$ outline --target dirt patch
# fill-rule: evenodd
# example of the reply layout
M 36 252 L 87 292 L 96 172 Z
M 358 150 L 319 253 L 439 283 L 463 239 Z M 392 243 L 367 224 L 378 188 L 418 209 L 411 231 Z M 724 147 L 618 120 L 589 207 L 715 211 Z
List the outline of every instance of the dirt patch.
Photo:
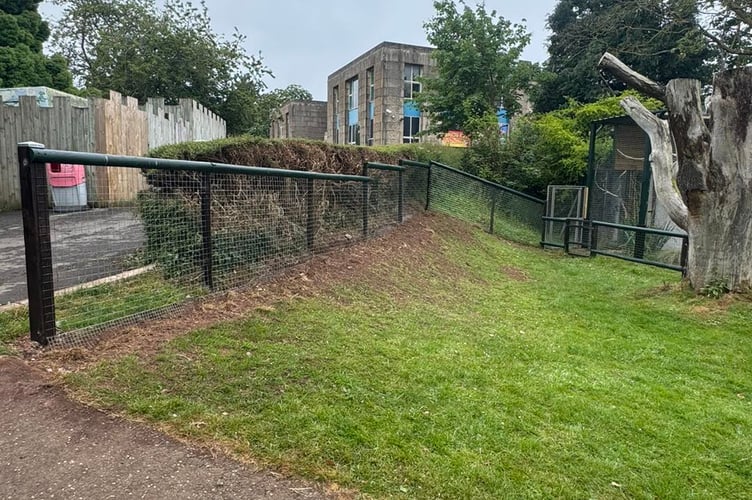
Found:
M 289 478 L 277 473 L 263 470 L 252 464 L 241 464 L 214 450 L 189 446 L 144 426 L 121 419 L 70 401 L 60 388 L 50 385 L 45 374 L 33 369 L 17 358 L 0 357 L 0 398 L 5 402 L 0 408 L 3 431 L 0 435 L 0 495 L 4 498 L 120 498 L 127 495 L 136 498 L 178 498 L 193 499 L 216 498 L 263 498 L 290 499 L 315 498 L 346 498 L 352 496 L 333 485 L 327 490 L 321 485 Z
M 521 270 L 517 268 L 510 266 L 502 266 L 501 270 L 506 276 L 515 281 L 521 282 L 525 282 L 529 281 L 528 275 Z

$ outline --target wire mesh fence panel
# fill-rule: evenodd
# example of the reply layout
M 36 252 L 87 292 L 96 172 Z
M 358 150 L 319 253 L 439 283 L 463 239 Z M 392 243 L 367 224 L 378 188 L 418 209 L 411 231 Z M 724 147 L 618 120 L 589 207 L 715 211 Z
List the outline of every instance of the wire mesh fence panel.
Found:
M 587 192 L 587 188 L 580 186 L 572 186 L 550 185 L 547 189 L 547 198 L 545 208 L 545 213 L 547 218 L 544 223 L 545 230 L 544 237 L 544 244 L 554 246 L 559 246 L 564 244 L 565 231 L 567 230 L 567 223 L 560 220 L 551 220 L 555 219 L 585 218 L 585 207 Z
M 532 245 L 540 244 L 544 210 L 544 203 L 533 201 L 506 190 L 496 189 L 496 200 L 494 218 L 494 233 L 507 239 Z
M 369 171 L 371 178 L 281 171 L 279 175 L 266 169 L 225 166 L 214 172 L 211 165 L 191 165 L 185 170 L 173 166 L 142 171 L 141 187 L 125 198 L 121 191 L 115 199 L 98 192 L 96 208 L 52 216 L 50 234 L 52 257 L 50 286 L 61 293 L 50 305 L 57 327 L 52 344 L 76 345 L 89 343 L 103 330 L 182 309 L 186 301 L 218 291 L 252 286 L 261 278 L 331 247 L 346 245 L 398 223 L 405 215 L 406 185 L 405 167 Z M 101 162 L 111 160 L 91 154 L 94 171 Z M 119 157 L 119 161 L 140 165 L 138 158 Z M 425 176 L 417 175 L 419 186 L 425 192 Z M 47 208 L 47 200 L 39 198 L 36 205 Z
M 86 341 L 89 334 L 95 334 L 105 328 L 121 324 L 128 318 L 143 317 L 180 304 L 188 297 L 202 294 L 200 270 L 193 268 L 193 257 L 186 256 L 198 225 L 198 213 L 191 211 L 192 204 L 185 199 L 190 196 L 186 190 L 165 190 L 145 191 L 134 195 L 129 199 L 109 199 L 106 189 L 99 193 L 95 208 L 52 215 L 50 236 L 56 295 L 56 326 L 59 334 L 78 332 L 65 337 L 69 344 Z M 168 281 L 166 277 L 177 278 Z
M 316 207 L 314 247 L 317 252 L 348 244 L 363 237 L 363 214 L 364 184 L 360 182 L 342 182 L 316 181 L 316 186 L 314 203 Z
M 429 182 L 429 165 L 423 166 L 407 165 L 404 173 L 405 205 L 406 214 L 410 215 L 422 212 L 426 207 Z
M 492 193 L 486 184 L 467 177 L 455 171 L 432 165 L 431 172 L 430 206 L 431 210 L 439 211 L 478 225 L 484 228 L 490 227 Z
M 486 230 L 520 241 L 538 243 L 544 203 L 445 166 L 368 164 L 363 169 L 369 176 L 344 176 L 192 162 L 154 160 L 35 149 L 27 154 L 54 161 L 58 158 L 89 162 L 91 171 L 113 163 L 130 166 L 130 173 L 139 172 L 138 189 L 118 190 L 116 196 L 108 197 L 106 186 L 97 190 L 95 209 L 52 215 L 49 235 L 52 258 L 50 284 L 61 294 L 49 303 L 57 330 L 53 340 L 64 344 L 87 343 L 105 329 L 180 310 L 190 300 L 218 291 L 252 286 L 263 277 L 332 247 L 350 244 L 401 222 L 406 216 L 425 210 L 427 206 L 482 226 Z M 45 215 L 34 223 L 41 227 L 46 222 L 46 190 L 35 204 Z M 41 237 L 35 245 L 43 253 L 46 240 Z M 33 185 L 46 185 L 42 175 Z
M 432 164 L 431 171 L 430 208 L 479 225 L 485 229 L 508 239 L 534 245 L 540 243 L 544 202 L 535 201 L 519 194 L 469 176 L 455 170 Z
M 404 195 L 400 183 L 402 172 L 391 170 L 372 170 L 368 172 L 372 180 L 368 187 L 368 231 L 371 235 L 375 230 L 399 223 L 400 219 L 400 212 L 404 213 L 404 198 L 400 200 Z
M 662 234 L 654 234 L 642 231 L 638 228 L 626 229 L 601 226 L 595 223 L 594 247 L 599 251 L 626 258 L 643 260 L 660 263 L 672 266 L 681 266 L 682 250 L 684 239 L 679 232 L 674 235 Z

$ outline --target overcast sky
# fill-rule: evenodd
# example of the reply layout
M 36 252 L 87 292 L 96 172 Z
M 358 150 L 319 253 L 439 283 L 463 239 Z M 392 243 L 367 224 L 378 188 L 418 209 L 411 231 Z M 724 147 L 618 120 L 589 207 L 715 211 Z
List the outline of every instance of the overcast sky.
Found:
M 357 0 L 254 0 L 242 2 L 235 0 L 205 0 L 216 32 L 228 35 L 236 28 L 247 37 L 246 50 L 252 54 L 261 52 L 267 66 L 273 71 L 275 78 L 266 80 L 270 89 L 281 88 L 293 83 L 301 85 L 312 93 L 315 99 L 325 100 L 327 76 L 359 55 L 384 41 L 421 45 L 428 45 L 422 24 L 433 16 L 433 0 L 372 0 L 361 3 Z M 556 4 L 556 0 L 486 0 L 487 10 L 494 9 L 503 17 L 513 22 L 521 23 L 526 19 L 525 25 L 532 34 L 532 42 L 523 54 L 524 59 L 540 63 L 547 58 L 545 20 Z M 60 10 L 49 2 L 42 2 L 40 12 L 52 25 Z M 467 0 L 468 5 L 474 6 L 474 0 Z

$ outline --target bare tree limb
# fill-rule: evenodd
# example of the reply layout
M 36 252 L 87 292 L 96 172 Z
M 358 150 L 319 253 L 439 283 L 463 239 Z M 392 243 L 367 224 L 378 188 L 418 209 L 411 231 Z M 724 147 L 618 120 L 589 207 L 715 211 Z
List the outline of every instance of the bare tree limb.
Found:
M 701 28 L 702 34 L 719 46 L 720 49 L 731 54 L 742 55 L 752 55 L 752 49 L 747 49 L 740 47 L 733 47 L 725 42 L 719 37 L 715 35 L 705 28 Z
M 630 68 L 609 52 L 605 52 L 599 62 L 597 67 L 607 70 L 622 82 L 646 95 L 660 100 L 665 102 L 665 86 L 662 85 L 644 76 Z
M 626 112 L 646 133 L 650 138 L 652 149 L 650 157 L 656 192 L 658 198 L 666 209 L 669 216 L 676 225 L 685 230 L 688 226 L 688 209 L 674 183 L 678 167 L 673 160 L 673 148 L 672 137 L 667 122 L 657 117 L 646 108 L 635 97 L 627 97 L 619 103 Z

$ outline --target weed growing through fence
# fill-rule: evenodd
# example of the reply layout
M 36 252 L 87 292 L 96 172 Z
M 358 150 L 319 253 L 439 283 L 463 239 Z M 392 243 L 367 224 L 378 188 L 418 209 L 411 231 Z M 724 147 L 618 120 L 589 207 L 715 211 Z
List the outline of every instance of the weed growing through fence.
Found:
M 69 383 L 87 400 L 154 422 L 180 436 L 213 443 L 303 475 L 336 482 L 374 496 L 414 498 L 496 498 L 504 491 L 521 498 L 706 497 L 741 498 L 752 480 L 749 444 L 752 433 L 752 342 L 747 329 L 752 317 L 749 303 L 729 302 L 725 306 L 660 285 L 678 275 L 609 259 L 572 259 L 512 245 L 478 232 L 452 232 L 430 249 L 420 248 L 421 265 L 400 265 L 401 254 L 373 264 L 379 273 L 321 291 L 319 297 L 287 301 L 238 321 L 187 334 L 148 357 L 131 356 L 68 376 Z

